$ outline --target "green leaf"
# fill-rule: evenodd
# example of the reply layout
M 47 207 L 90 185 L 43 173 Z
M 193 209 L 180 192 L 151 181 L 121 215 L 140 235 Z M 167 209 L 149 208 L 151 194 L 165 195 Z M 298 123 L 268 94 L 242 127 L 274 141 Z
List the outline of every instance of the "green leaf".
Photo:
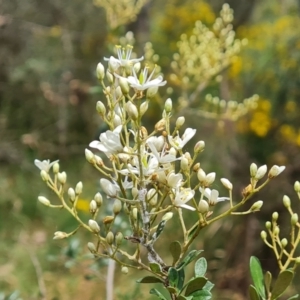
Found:
M 161 271 L 161 266 L 157 263 L 150 263 L 149 266 L 151 270 L 155 273 L 161 273 L 162 269 Z
M 189 282 L 186 287 L 186 290 L 185 295 L 188 296 L 197 291 L 201 290 L 204 286 L 208 280 L 204 277 L 198 277 L 189 281 Z
M 272 276 L 272 275 L 268 270 L 265 274 L 264 279 L 265 285 L 267 292 L 267 296 L 270 292 L 271 290 Z
M 202 258 L 199 258 L 195 264 L 195 276 L 198 277 L 203 277 L 205 274 L 207 270 L 207 262 L 205 258 L 204 257 L 200 257 Z
M 191 299 L 196 300 L 210 300 L 212 297 L 212 295 L 209 291 L 205 290 L 199 290 L 192 294 L 193 298 Z
M 167 300 L 167 298 L 166 298 L 156 289 L 152 288 L 150 291 L 150 295 L 151 294 L 155 295 L 159 297 L 159 299 L 163 300 Z
M 193 250 L 188 253 L 188 254 L 179 265 L 178 264 L 177 270 L 179 270 L 187 265 L 195 259 L 203 250 Z
M 250 285 L 249 287 L 249 291 L 250 299 L 253 300 L 260 300 L 260 298 L 256 289 L 253 285 Z
M 178 288 L 179 276 L 178 272 L 175 268 L 171 267 L 170 267 L 168 271 L 168 275 L 169 283 L 170 286 Z
M 153 241 L 156 241 L 162 232 L 165 226 L 166 222 L 164 219 L 163 221 L 161 221 L 158 225 L 156 232 L 154 233 L 152 237 Z
M 276 299 L 282 295 L 287 288 L 291 283 L 293 279 L 295 273 L 289 270 L 284 270 L 286 271 L 281 272 L 278 277 L 274 285 L 272 292 L 271 300 Z
M 260 262 L 259 261 L 257 257 L 251 256 L 250 261 L 250 270 L 252 279 L 258 293 L 264 300 L 266 296 L 265 290 L 263 274 Z
M 179 277 L 178 282 L 178 288 L 180 291 L 183 287 L 185 279 L 185 273 L 184 269 L 180 269 L 178 272 Z
M 193 296 L 186 297 L 182 295 L 180 295 L 180 296 L 176 298 L 179 300 L 193 300 Z
M 297 300 L 299 296 L 299 294 L 298 294 L 296 295 L 295 295 L 287 299 L 288 300 Z
M 208 281 L 207 282 L 203 288 L 203 290 L 211 291 L 210 290 L 214 287 L 214 284 L 212 282 Z
M 176 294 L 177 293 L 177 289 L 175 287 L 169 286 L 167 287 L 166 287 L 170 294 Z
M 169 249 L 173 258 L 173 262 L 172 265 L 174 265 L 177 261 L 179 259 L 182 249 L 181 245 L 178 241 L 174 241 L 170 244 Z
M 147 276 L 142 278 L 138 280 L 137 279 L 137 283 L 163 283 L 163 282 L 160 278 L 152 276 Z

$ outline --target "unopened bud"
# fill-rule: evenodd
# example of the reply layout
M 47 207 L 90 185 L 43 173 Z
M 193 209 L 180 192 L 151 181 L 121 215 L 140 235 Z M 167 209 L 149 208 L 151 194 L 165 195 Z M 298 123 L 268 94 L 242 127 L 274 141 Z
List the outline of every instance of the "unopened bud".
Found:
M 133 67 L 135 71 L 136 75 L 140 70 L 141 66 L 141 64 L 142 63 L 138 62 L 134 64 Z
M 101 179 L 100 180 L 100 185 L 103 191 L 110 197 L 114 198 L 116 197 L 118 192 L 117 187 L 108 180 L 104 178 L 103 178 Z
M 60 167 L 59 163 L 56 162 L 53 166 L 53 173 L 56 174 L 59 172 Z
M 123 241 L 124 237 L 122 233 L 120 232 L 118 232 L 115 237 L 116 245 L 119 246 L 120 246 Z
M 185 122 L 185 118 L 182 116 L 181 116 L 177 118 L 176 122 L 176 126 L 178 129 L 182 127 Z
M 209 206 L 208 202 L 204 200 L 200 200 L 198 206 L 198 211 L 202 214 L 206 214 L 209 210 Z
M 261 231 L 261 235 L 260 233 L 262 239 L 265 240 L 266 240 L 267 236 L 267 233 L 265 231 Z
M 96 253 L 96 251 L 97 251 L 95 246 L 94 243 L 90 242 L 87 244 L 87 246 L 88 248 L 91 253 Z
M 169 113 L 172 111 L 172 100 L 169 98 L 168 98 L 165 103 L 165 106 L 164 107 L 166 112 Z
M 298 194 L 300 191 L 300 182 L 298 181 L 296 181 L 294 185 L 294 189 Z
M 148 136 L 148 132 L 146 128 L 143 126 L 141 126 L 139 132 L 141 139 L 146 140 Z
M 119 79 L 119 83 L 123 94 L 126 95 L 129 93 L 129 85 L 126 79 L 121 77 Z
M 291 204 L 291 202 L 290 198 L 286 195 L 284 195 L 283 198 L 283 204 L 286 208 L 290 208 Z
M 101 64 L 103 63 L 98 63 L 96 70 L 97 79 L 98 78 L 101 82 L 104 78 L 105 72 L 105 69 L 103 65 Z
M 138 119 L 138 111 L 136 106 L 130 101 L 128 101 L 125 105 L 125 109 L 130 118 L 135 121 Z
M 106 73 L 106 77 L 109 83 L 113 83 L 114 82 L 114 78 L 111 72 L 107 69 Z
M 94 233 L 98 233 L 100 232 L 100 228 L 98 224 L 95 220 L 90 219 L 88 222 L 89 227 L 91 228 Z
M 297 224 L 298 220 L 298 214 L 296 213 L 294 213 L 291 218 L 291 225 L 293 226 Z
M 88 149 L 85 149 L 85 155 L 86 159 L 88 162 L 93 164 L 95 161 L 93 152 Z
M 59 239 L 64 239 L 68 237 L 68 234 L 65 232 L 60 231 L 56 231 L 54 234 L 53 240 L 54 238 L 54 240 Z
M 102 167 L 104 164 L 102 158 L 101 159 L 98 155 L 94 155 L 94 156 L 97 166 Z
M 263 204 L 263 200 L 262 202 L 261 200 L 256 202 L 251 206 L 250 211 L 251 211 L 253 212 L 258 211 L 260 210 Z
M 284 237 L 281 241 L 281 245 L 284 249 L 287 245 L 288 243 L 288 240 L 285 238 Z
M 157 203 L 158 196 L 156 190 L 153 188 L 152 188 L 148 191 L 147 196 L 148 201 L 149 199 L 149 203 L 151 206 L 155 206 Z
M 265 224 L 266 228 L 269 229 L 271 228 L 271 222 L 267 221 Z
M 45 182 L 49 180 L 49 175 L 45 170 L 41 170 L 40 175 L 43 181 L 45 181 Z
M 114 202 L 113 207 L 113 211 L 115 215 L 118 215 L 120 212 L 122 208 L 122 202 L 118 199 L 117 198 Z
M 182 158 L 180 162 L 181 169 L 184 171 L 187 171 L 189 168 L 189 163 L 187 158 L 186 157 L 182 157 Z
M 295 260 L 296 265 L 297 264 L 300 264 L 300 257 L 297 257 Z
M 264 177 L 267 171 L 267 167 L 268 166 L 264 165 L 260 167 L 259 167 L 256 173 L 255 178 L 257 180 L 259 180 Z
M 131 191 L 132 193 L 133 198 L 136 199 L 138 197 L 138 193 L 139 193 L 137 188 L 135 187 L 133 187 Z
M 135 221 L 136 219 L 137 221 L 138 215 L 138 211 L 136 207 L 135 206 L 132 210 L 132 215 Z
M 73 202 L 75 201 L 76 193 L 75 195 L 75 190 L 73 188 L 69 188 L 68 191 L 68 195 L 70 200 Z
M 95 200 L 91 200 L 90 204 L 89 205 L 89 209 L 92 214 L 94 214 L 96 212 L 97 208 L 97 204 Z
M 39 196 L 38 199 L 39 202 L 46 206 L 50 206 L 51 203 L 50 202 L 47 198 L 43 196 Z
M 276 165 L 273 165 L 268 174 L 268 177 L 271 179 L 277 176 L 284 171 L 285 167 L 286 166 L 282 166 L 280 167 Z
M 129 271 L 128 267 L 124 266 L 122 266 L 121 271 L 122 273 L 126 275 L 126 273 L 127 275 Z
M 114 221 L 114 217 L 112 216 L 105 216 L 103 219 L 103 224 L 106 224 L 104 225 L 109 224 L 110 224 Z
M 198 141 L 195 146 L 194 148 L 194 152 L 197 153 L 199 153 L 203 151 L 205 147 L 205 142 L 203 141 Z
M 197 173 L 197 177 L 199 181 L 200 182 L 201 182 L 205 181 L 206 175 L 206 174 L 203 169 L 199 169 Z
M 140 107 L 140 113 L 142 117 L 148 109 L 148 101 L 146 101 L 142 103 Z
M 59 172 L 57 176 L 58 180 L 62 185 L 66 183 L 67 177 L 67 176 L 66 172 L 61 172 L 60 174 Z
M 221 178 L 221 181 L 225 188 L 229 190 L 232 190 L 233 186 L 231 182 L 227 179 L 225 178 Z
M 280 232 L 280 230 L 278 226 L 277 225 L 274 229 L 273 234 L 276 236 L 278 236 Z
M 277 220 L 279 216 L 278 212 L 273 212 L 272 217 L 273 221 L 277 221 Z
M 98 207 L 102 207 L 101 206 L 103 202 L 103 199 L 101 194 L 99 192 L 95 194 L 94 199 L 96 202 Z
M 81 181 L 79 182 L 78 182 L 75 188 L 75 191 L 76 195 L 77 195 L 81 194 L 83 189 L 83 185 Z
M 162 217 L 162 221 L 168 221 L 169 220 L 173 217 L 173 213 L 172 212 L 168 212 Z
M 194 172 L 198 172 L 198 171 L 200 168 L 200 163 L 199 162 L 197 163 L 193 166 L 193 170 Z
M 153 86 L 149 88 L 148 87 L 146 94 L 147 99 L 151 99 L 152 98 L 157 94 L 158 88 L 157 86 Z
M 205 185 L 208 186 L 212 184 L 215 180 L 216 174 L 215 172 L 210 172 L 212 173 L 207 174 L 205 178 Z
M 115 95 L 117 100 L 121 99 L 123 96 L 122 91 L 120 86 L 117 86 L 115 90 Z
M 250 166 L 250 173 L 251 177 L 255 178 L 254 177 L 256 176 L 257 170 L 257 165 L 254 163 L 253 162 Z
M 112 245 L 114 242 L 114 236 L 113 232 L 109 231 L 106 237 L 106 240 L 109 245 Z
M 161 131 L 165 129 L 166 122 L 165 119 L 162 119 L 155 124 L 155 130 L 157 131 Z
M 101 101 L 97 101 L 96 105 L 96 109 L 100 116 L 104 116 L 106 114 L 106 110 L 105 106 Z

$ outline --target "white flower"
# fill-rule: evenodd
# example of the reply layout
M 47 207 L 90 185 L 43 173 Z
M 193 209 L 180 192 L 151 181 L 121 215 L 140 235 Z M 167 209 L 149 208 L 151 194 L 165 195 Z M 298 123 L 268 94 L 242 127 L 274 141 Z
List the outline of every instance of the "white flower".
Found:
M 152 142 L 148 141 L 147 142 L 147 143 L 152 152 L 151 154 L 154 155 L 160 164 L 165 164 L 173 162 L 176 160 L 178 160 L 175 155 L 169 154 L 165 154 L 165 152 L 163 151 L 159 154 L 155 146 Z
M 45 160 L 41 161 L 37 159 L 36 160 L 35 158 L 34 163 L 36 166 L 37 167 L 41 170 L 46 171 L 48 173 L 52 166 L 59 161 L 60 160 L 58 160 L 51 162 L 49 161 L 51 160 Z
M 98 141 L 92 141 L 89 145 L 90 147 L 95 148 L 105 153 L 108 157 L 112 154 L 113 154 L 117 153 L 123 150 L 123 147 L 120 140 L 120 133 L 122 129 L 122 125 L 119 125 L 112 131 L 109 130 L 104 133 L 100 134 L 100 142 Z
M 178 136 L 175 137 L 169 136 L 169 141 L 171 145 L 172 146 L 177 149 L 182 149 L 190 139 L 192 139 L 196 132 L 196 129 L 188 128 L 187 128 L 181 138 Z
M 229 200 L 229 198 L 227 197 L 217 197 L 219 196 L 219 192 L 218 191 L 214 189 L 212 190 L 206 187 L 204 191 L 203 188 L 201 188 L 199 189 L 201 193 L 204 193 L 204 195 L 207 199 L 210 206 L 213 206 L 219 202 L 227 200 Z
M 147 143 L 151 142 L 155 147 L 157 151 L 161 151 L 163 148 L 165 143 L 165 139 L 161 134 L 159 137 L 155 136 L 152 136 L 147 139 Z
M 166 81 L 163 81 L 163 77 L 159 76 L 155 79 L 151 80 L 155 70 L 155 67 L 149 77 L 148 76 L 148 67 L 145 67 L 143 71 L 144 72 L 141 72 L 139 77 L 138 79 L 135 71 L 132 67 L 133 76 L 128 76 L 128 78 L 126 78 L 122 77 L 117 74 L 113 74 L 117 77 L 126 79 L 130 86 L 135 89 L 141 91 L 143 91 L 151 87 L 155 87 L 164 86 L 166 83 Z
M 175 174 L 173 171 L 169 173 L 167 177 L 167 183 L 169 187 L 174 188 L 179 188 L 181 185 L 183 178 L 183 177 L 181 173 Z
M 108 196 L 112 198 L 116 197 L 120 189 L 118 185 L 110 182 L 110 181 L 104 178 L 103 178 L 101 179 L 100 180 L 100 185 L 104 193 L 108 195 Z
M 277 176 L 285 170 L 285 166 L 280 166 L 280 167 L 276 165 L 274 165 L 270 170 L 268 176 L 270 178 L 276 177 Z
M 131 66 L 135 63 L 136 63 L 144 59 L 143 55 L 141 58 L 135 59 L 131 59 L 132 49 L 133 47 L 129 45 L 128 44 L 126 48 L 122 48 L 121 46 L 117 46 L 117 51 L 118 59 L 115 58 L 111 56 L 110 58 L 104 58 L 105 61 L 109 61 L 114 63 L 112 64 L 118 64 L 118 66 L 126 67 Z
M 257 180 L 261 180 L 259 179 L 263 178 L 267 171 L 267 167 L 268 166 L 264 165 L 260 167 L 259 167 L 254 178 Z
M 179 188 L 175 190 L 175 198 L 173 202 L 174 206 L 183 208 L 194 211 L 196 210 L 195 208 L 186 204 L 189 201 L 194 197 L 195 191 L 189 188 L 184 188 L 180 190 Z

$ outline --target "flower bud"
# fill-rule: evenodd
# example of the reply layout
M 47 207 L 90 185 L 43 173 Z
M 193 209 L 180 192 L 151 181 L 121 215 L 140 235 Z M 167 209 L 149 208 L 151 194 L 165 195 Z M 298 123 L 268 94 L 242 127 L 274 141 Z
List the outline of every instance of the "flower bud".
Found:
M 106 224 L 104 225 L 109 224 L 110 224 L 114 221 L 114 217 L 112 216 L 105 216 L 103 219 L 103 224 Z
M 177 153 L 176 149 L 173 147 L 171 147 L 169 151 L 169 154 L 175 156 L 176 158 Z
M 88 248 L 91 253 L 96 253 L 97 251 L 95 246 L 94 243 L 90 242 L 87 244 L 87 246 Z
M 270 229 L 271 227 L 271 222 L 267 221 L 265 225 L 267 229 Z
M 100 179 L 100 185 L 105 194 L 106 194 L 110 197 L 114 198 L 116 197 L 118 192 L 117 187 L 108 180 L 104 178 Z
M 104 116 L 106 114 L 106 110 L 105 106 L 101 101 L 97 101 L 96 105 L 96 109 L 100 116 Z
M 225 178 L 221 178 L 221 181 L 225 188 L 229 190 L 232 190 L 233 186 L 231 182 L 227 179 Z
M 122 208 L 122 202 L 120 200 L 116 199 L 114 202 L 113 207 L 113 213 L 116 215 L 118 215 L 120 212 Z
M 181 116 L 177 118 L 176 122 L 176 126 L 177 128 L 181 128 L 185 122 L 185 118 L 182 116 Z
M 300 191 L 300 182 L 298 181 L 296 181 L 294 185 L 294 189 L 298 194 Z
M 136 74 L 140 71 L 141 67 L 141 63 L 140 62 L 136 62 L 133 66 L 134 70 L 135 70 Z
M 88 224 L 91 229 L 94 233 L 98 233 L 100 232 L 100 228 L 98 224 L 95 220 L 90 219 L 88 222 Z
M 49 175 L 45 170 L 41 170 L 40 175 L 43 181 L 45 181 L 45 182 L 49 180 Z
M 106 237 L 106 240 L 109 245 L 112 245 L 114 242 L 114 236 L 113 232 L 109 231 Z
M 102 158 L 101 159 L 98 155 L 94 155 L 94 156 L 97 166 L 102 167 L 104 164 Z
M 263 204 L 263 200 L 262 202 L 261 200 L 256 202 L 251 206 L 250 211 L 255 212 L 255 211 L 259 211 Z
M 284 171 L 285 167 L 286 166 L 282 166 L 280 167 L 276 165 L 273 165 L 268 174 L 268 178 L 272 179 L 273 178 L 277 176 Z
M 91 200 L 90 204 L 89 205 L 89 209 L 91 214 L 94 214 L 96 212 L 97 208 L 97 204 L 95 200 Z
M 198 171 L 200 168 L 200 163 L 199 162 L 197 163 L 193 166 L 193 170 L 194 172 L 198 172 Z
M 280 230 L 278 226 L 277 225 L 274 229 L 273 234 L 276 236 L 278 236 L 280 232 Z
M 75 188 L 75 191 L 76 195 L 77 195 L 81 194 L 83 189 L 83 185 L 81 181 L 79 182 L 78 182 Z
M 182 157 L 182 158 L 180 162 L 181 169 L 184 171 L 187 171 L 189 168 L 189 163 L 187 158 L 186 157 Z
M 135 187 L 133 187 L 131 191 L 132 193 L 133 198 L 136 199 L 138 196 L 138 189 Z
M 117 100 L 122 98 L 123 96 L 122 91 L 120 86 L 117 86 L 115 90 L 115 95 Z
M 58 180 L 62 185 L 66 183 L 67 177 L 67 176 L 66 172 L 61 172 L 60 174 L 59 172 L 57 176 Z
M 280 215 L 276 212 L 273 212 L 272 216 L 272 220 L 274 221 L 278 221 L 277 220 L 279 216 Z
M 287 246 L 288 242 L 289 241 L 285 238 L 283 238 L 280 243 L 282 244 L 280 245 L 284 248 Z
M 203 169 L 199 169 L 197 173 L 197 177 L 199 181 L 200 182 L 201 182 L 205 181 L 206 175 L 206 174 Z
M 155 206 L 157 203 L 158 196 L 156 190 L 153 188 L 152 188 L 148 191 L 147 196 L 148 201 L 149 199 L 149 203 L 151 206 Z
M 56 231 L 54 234 L 53 240 L 54 238 L 54 240 L 59 239 L 64 239 L 68 237 L 68 234 L 65 232 L 60 231 Z
M 136 219 L 137 221 L 138 215 L 138 211 L 136 207 L 135 206 L 132 210 L 132 215 L 135 221 Z
M 115 237 L 116 245 L 117 246 L 119 247 L 123 241 L 124 237 L 122 233 L 120 232 L 118 232 Z
M 172 111 L 172 101 L 169 97 L 165 102 L 165 106 L 164 107 L 166 112 L 169 113 Z
M 101 194 L 99 192 L 95 194 L 94 199 L 96 202 L 98 207 L 102 207 L 101 206 L 103 202 L 103 199 Z
M 146 101 L 142 103 L 140 107 L 140 113 L 142 117 L 148 109 L 148 101 Z
M 263 178 L 267 171 L 267 167 L 268 166 L 264 165 L 260 167 L 259 167 L 256 173 L 255 178 L 257 180 L 261 180 L 259 179 Z
M 96 70 L 96 74 L 98 79 L 101 81 L 104 79 L 105 69 L 103 65 L 101 64 L 103 63 L 98 63 Z
M 297 264 L 300 264 L 300 257 L 297 257 L 295 260 L 296 265 Z
M 158 89 L 158 88 L 157 86 L 153 86 L 149 88 L 148 87 L 146 94 L 146 98 L 149 99 L 153 98 L 157 93 Z
M 165 119 L 162 119 L 155 124 L 155 130 L 157 131 L 161 131 L 165 129 L 166 122 Z
M 261 231 L 261 236 L 262 240 L 266 240 L 267 237 L 267 233 L 265 231 Z
M 294 226 L 297 224 L 298 220 L 298 214 L 296 213 L 294 213 L 291 218 L 291 225 Z
M 129 92 L 129 85 L 126 79 L 122 77 L 119 78 L 119 82 L 121 89 L 122 93 L 125 95 L 127 95 Z
M 129 271 L 128 268 L 129 267 L 123 266 L 122 265 L 121 272 L 126 275 L 126 273 L 127 275 Z
M 85 149 L 85 155 L 86 159 L 88 162 L 93 164 L 94 162 L 95 164 L 95 160 L 93 152 L 88 149 Z
M 254 163 L 253 162 L 250 166 L 250 173 L 251 177 L 255 177 L 257 172 L 257 165 Z
M 60 164 L 56 162 L 53 166 L 53 173 L 56 174 L 59 172 L 60 165 L 58 165 Z
M 51 203 L 50 202 L 47 198 L 43 196 L 39 196 L 38 199 L 39 202 L 46 206 L 50 206 Z
M 114 82 L 114 78 L 111 72 L 107 69 L 106 73 L 106 77 L 108 81 L 110 84 Z
M 68 195 L 70 200 L 73 202 L 75 201 L 76 193 L 75 195 L 75 190 L 73 188 L 69 188 L 68 191 Z
M 194 151 L 195 153 L 199 153 L 203 151 L 205 147 L 205 142 L 203 141 L 198 141 L 194 147 Z
M 291 204 L 291 202 L 290 198 L 286 195 L 284 195 L 283 198 L 283 204 L 286 208 L 290 208 Z
M 216 174 L 215 172 L 210 172 L 212 173 L 207 174 L 205 178 L 205 185 L 208 186 L 212 184 L 215 180 Z
M 170 220 L 173 216 L 173 213 L 171 212 L 167 212 L 164 216 L 163 214 L 162 221 L 166 221 Z
M 209 206 L 208 202 L 204 200 L 200 200 L 198 206 L 198 211 L 202 214 L 206 214 L 209 210 Z
M 138 119 L 138 111 L 136 106 L 130 101 L 128 101 L 125 105 L 125 109 L 130 118 L 135 121 Z

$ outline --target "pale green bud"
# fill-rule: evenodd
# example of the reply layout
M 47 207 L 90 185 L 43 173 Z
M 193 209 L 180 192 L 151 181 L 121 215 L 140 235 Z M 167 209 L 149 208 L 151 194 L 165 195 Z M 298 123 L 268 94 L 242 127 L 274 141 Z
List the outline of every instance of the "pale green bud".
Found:
M 83 185 L 81 181 L 79 182 L 78 182 L 75 188 L 75 191 L 76 195 L 77 195 L 81 194 L 83 189 Z
M 255 177 L 257 172 L 257 165 L 254 163 L 253 162 L 250 166 L 250 173 L 251 177 Z
M 101 81 L 104 79 L 105 69 L 103 65 L 101 64 L 103 63 L 98 63 L 96 70 L 96 74 L 98 79 Z
M 122 91 L 120 86 L 118 86 L 115 90 L 116 99 L 121 99 L 119 98 L 123 97 Z
M 169 97 L 165 102 L 165 106 L 164 107 L 166 112 L 169 113 L 172 111 L 172 101 Z
M 136 106 L 130 101 L 128 101 L 125 105 L 125 109 L 131 119 L 135 121 L 138 119 L 138 111 Z
M 53 166 L 53 173 L 56 174 L 59 172 L 59 167 L 60 169 L 59 163 L 56 162 Z
M 94 155 L 95 160 L 97 165 L 101 167 L 104 165 L 102 158 L 101 159 L 98 155 Z
M 53 240 L 54 238 L 54 240 L 59 239 L 64 239 L 68 237 L 68 234 L 65 232 L 60 231 L 56 231 L 54 234 Z
M 106 240 L 109 245 L 112 245 L 114 242 L 114 236 L 113 232 L 109 231 L 106 237 Z
M 101 206 L 103 202 L 103 199 L 101 194 L 99 192 L 95 194 L 94 199 L 96 202 L 98 207 L 102 207 Z
M 193 166 L 193 170 L 194 172 L 198 172 L 198 171 L 200 168 L 200 163 L 199 162 L 197 163 Z
M 111 72 L 107 69 L 106 73 L 106 77 L 109 83 L 113 83 L 114 82 L 114 78 Z
M 267 171 L 267 167 L 268 166 L 264 165 L 260 167 L 259 167 L 256 173 L 255 178 L 257 180 L 259 180 L 264 177 Z
M 100 227 L 96 221 L 91 219 L 88 221 L 88 224 L 91 229 L 94 233 L 99 233 L 100 231 Z
M 295 260 L 296 265 L 297 264 L 300 264 L 300 257 L 297 257 Z
M 104 116 L 106 114 L 106 110 L 105 106 L 101 101 L 97 101 L 96 105 L 96 109 L 98 113 L 102 116 Z
M 136 199 L 138 196 L 138 189 L 135 187 L 133 187 L 131 191 L 132 193 L 133 198 Z
M 265 224 L 266 228 L 269 229 L 271 228 L 271 222 L 267 221 Z
M 157 86 L 153 86 L 149 88 L 148 89 L 146 93 L 146 98 L 149 99 L 153 98 L 157 93 L 158 92 L 158 88 Z
M 187 171 L 189 168 L 189 163 L 187 158 L 186 157 L 182 157 L 182 158 L 180 162 L 181 169 L 184 171 Z
M 120 212 L 122 208 L 122 202 L 118 199 L 117 198 L 114 202 L 113 207 L 113 211 L 115 215 L 118 215 Z
M 200 182 L 201 182 L 205 181 L 206 175 L 206 174 L 203 169 L 199 169 L 197 173 L 197 177 Z
M 266 240 L 267 236 L 267 233 L 265 231 L 261 231 L 261 235 L 260 233 L 262 239 L 265 240 Z
M 262 202 L 261 200 L 256 202 L 251 206 L 250 211 L 255 212 L 255 211 L 259 211 L 263 205 L 263 200 Z
M 300 182 L 298 181 L 296 181 L 294 185 L 294 189 L 298 194 L 300 191 Z
M 205 178 L 205 182 L 206 186 L 208 186 L 212 184 L 215 180 L 216 174 L 215 172 L 210 172 L 212 173 L 207 174 Z
M 140 71 L 141 67 L 141 63 L 139 62 L 138 62 L 134 64 L 133 67 L 136 73 L 136 74 Z
M 73 202 L 75 201 L 76 193 L 75 195 L 75 190 L 73 188 L 69 188 L 68 191 L 68 195 L 70 200 Z
M 138 215 L 138 210 L 135 206 L 132 210 L 132 215 L 135 221 L 136 219 L 137 221 Z
M 123 94 L 126 95 L 129 93 L 129 85 L 126 79 L 121 77 L 119 79 L 119 83 Z
M 62 173 L 58 173 L 57 176 L 58 180 L 61 184 L 65 184 L 67 179 L 67 175 L 66 172 L 60 172 Z
M 232 190 L 233 189 L 233 185 L 232 184 L 229 180 L 225 178 L 221 178 L 221 181 L 225 188 L 229 190 Z
M 181 128 L 185 122 L 185 118 L 182 116 L 181 116 L 177 118 L 176 122 L 176 126 L 177 128 Z
M 169 151 L 169 154 L 175 156 L 177 155 L 177 150 L 173 147 L 171 147 Z
M 285 167 L 286 166 L 282 166 L 280 167 L 276 165 L 273 165 L 268 174 L 268 177 L 271 179 L 277 176 L 284 171 Z
M 88 149 L 85 149 L 85 154 L 86 160 L 90 163 L 94 163 L 95 161 L 93 152 Z
M 129 271 L 128 267 L 124 266 L 122 266 L 121 271 L 122 273 L 126 275 L 126 273 L 127 275 Z
M 51 203 L 50 202 L 47 198 L 43 196 L 39 196 L 38 199 L 39 202 L 46 206 L 50 206 Z
M 288 243 L 288 240 L 285 238 L 284 237 L 281 241 L 281 245 L 284 249 L 287 245 Z
M 142 103 L 140 107 L 140 113 L 142 117 L 148 109 L 148 101 L 146 101 Z
M 194 147 L 194 151 L 195 153 L 199 153 L 203 151 L 205 147 L 205 142 L 203 141 L 198 141 Z
M 96 251 L 97 251 L 95 246 L 94 243 L 90 242 L 87 244 L 87 246 L 88 248 L 91 253 L 96 253 Z
M 40 175 L 43 181 L 45 181 L 45 182 L 49 180 L 49 175 L 45 170 L 41 170 Z
M 298 214 L 296 213 L 294 213 L 291 218 L 291 225 L 293 226 L 297 224 L 298 220 Z
M 291 204 L 291 202 L 290 198 L 286 195 L 284 195 L 283 198 L 283 204 L 286 208 L 290 208 Z
M 171 212 L 167 212 L 164 216 L 163 214 L 162 221 L 166 221 L 170 220 L 173 216 L 173 213 Z
M 153 188 L 152 188 L 148 191 L 147 195 L 147 199 L 149 199 L 149 203 L 151 206 L 155 206 L 157 204 L 158 196 L 156 190 Z
M 275 221 L 277 221 L 277 220 L 279 216 L 280 215 L 276 212 L 275 211 L 272 215 L 272 219 Z
M 118 232 L 115 237 L 116 245 L 119 246 L 120 246 L 123 241 L 124 237 L 122 233 L 120 232 Z
M 277 225 L 274 229 L 273 234 L 276 236 L 278 236 L 280 232 L 280 230 L 278 226 Z
M 208 202 L 204 200 L 200 200 L 198 206 L 198 211 L 202 214 L 204 214 L 208 212 L 209 210 L 209 206 Z
M 89 205 L 89 209 L 92 214 L 94 214 L 96 212 L 97 208 L 97 204 L 95 200 L 91 200 L 90 204 Z

